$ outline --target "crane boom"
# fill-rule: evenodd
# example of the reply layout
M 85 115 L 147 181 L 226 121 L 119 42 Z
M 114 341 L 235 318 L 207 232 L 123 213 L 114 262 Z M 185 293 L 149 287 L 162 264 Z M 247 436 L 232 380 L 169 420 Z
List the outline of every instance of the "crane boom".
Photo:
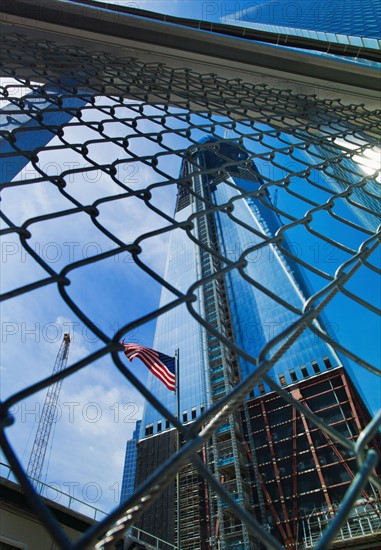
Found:
M 52 426 L 56 415 L 62 381 L 61 379 L 49 386 L 40 417 L 35 438 L 32 449 L 27 469 L 27 475 L 36 481 L 40 481 L 44 461 Z M 56 374 L 64 369 L 67 365 L 70 342 L 70 335 L 65 333 L 57 355 L 52 374 Z

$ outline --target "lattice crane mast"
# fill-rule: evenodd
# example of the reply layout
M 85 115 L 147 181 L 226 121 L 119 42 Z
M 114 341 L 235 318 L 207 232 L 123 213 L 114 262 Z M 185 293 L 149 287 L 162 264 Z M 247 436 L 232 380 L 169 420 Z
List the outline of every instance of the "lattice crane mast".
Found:
M 43 466 L 49 439 L 54 420 L 57 413 L 57 409 L 62 381 L 62 379 L 49 386 L 40 417 L 34 442 L 27 469 L 27 475 L 33 479 L 39 481 L 41 476 Z M 70 335 L 65 333 L 57 355 L 52 374 L 55 374 L 63 370 L 67 365 L 70 342 Z

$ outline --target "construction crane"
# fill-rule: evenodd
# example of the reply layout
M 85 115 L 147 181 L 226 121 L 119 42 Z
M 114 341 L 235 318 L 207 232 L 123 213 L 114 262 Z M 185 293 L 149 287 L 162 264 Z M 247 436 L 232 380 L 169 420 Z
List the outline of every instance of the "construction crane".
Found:
M 27 475 L 35 481 L 40 481 L 44 461 L 53 423 L 57 412 L 57 408 L 62 382 L 62 378 L 49 386 L 40 417 L 34 442 L 27 469 Z M 67 365 L 70 342 L 70 335 L 65 333 L 57 355 L 52 374 L 55 374 L 63 370 Z

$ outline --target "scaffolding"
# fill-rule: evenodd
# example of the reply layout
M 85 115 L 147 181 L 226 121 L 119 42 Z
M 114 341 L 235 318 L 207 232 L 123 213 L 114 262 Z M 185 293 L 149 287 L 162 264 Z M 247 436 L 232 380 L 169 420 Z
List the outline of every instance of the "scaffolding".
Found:
M 357 472 L 356 459 L 338 446 L 327 434 L 310 425 L 306 417 L 291 407 L 280 397 L 271 393 L 248 402 L 249 425 L 246 434 L 251 431 L 256 449 L 261 487 L 266 499 L 266 505 L 271 531 L 286 548 L 310 548 L 317 542 L 337 511 L 337 504 L 350 486 Z M 353 386 L 343 367 L 337 367 L 296 382 L 286 388 L 291 395 L 306 407 L 323 418 L 349 440 L 355 441 L 369 418 L 360 397 Z M 369 544 L 381 536 L 381 503 L 379 491 L 370 483 L 362 492 L 362 498 L 357 501 L 351 514 L 335 539 L 335 543 L 346 540 L 349 544 L 354 537 L 364 536 L 363 544 L 369 536 Z M 379 453 L 381 440 L 378 436 L 373 444 Z M 254 507 L 256 515 L 260 517 L 260 506 L 258 500 Z
M 220 277 L 212 277 L 221 270 L 221 265 L 212 252 L 219 249 L 214 215 L 206 214 L 197 217 L 195 236 L 204 248 L 200 253 L 199 263 L 200 269 L 199 277 L 210 281 L 203 285 L 202 292 L 203 317 L 210 325 L 223 333 L 228 337 L 232 338 L 232 328 L 224 279 Z M 216 479 L 223 485 L 236 502 L 248 509 L 250 499 L 248 488 L 242 481 L 242 470 L 245 469 L 244 449 L 239 439 L 240 430 L 236 430 L 236 424 L 241 421 L 232 413 L 226 421 L 212 436 L 211 448 L 207 451 L 210 458 L 208 462 Z M 231 391 L 238 377 L 237 366 L 228 350 L 216 337 L 213 333 L 207 333 L 207 382 L 211 401 L 208 406 L 219 401 Z M 232 519 L 228 507 L 221 497 L 209 500 L 210 541 L 211 547 L 215 546 L 219 540 L 222 548 L 247 548 L 255 544 L 245 525 Z M 210 176 L 193 176 L 190 184 L 188 174 L 192 172 L 196 163 L 202 171 L 206 169 L 206 161 L 201 150 L 195 150 L 190 163 L 185 163 L 183 174 L 184 181 L 191 185 L 198 198 L 194 198 L 194 212 L 201 213 L 205 208 L 205 203 L 211 200 L 211 190 L 216 183 Z M 187 513 L 187 508 L 183 507 L 184 517 Z M 192 200 L 189 194 L 187 200 Z
M 347 520 L 340 529 L 335 538 L 332 547 L 333 549 L 346 548 L 378 548 L 381 537 L 381 521 L 379 513 L 379 501 L 358 500 L 352 510 Z M 331 515 L 325 509 L 317 510 L 313 509 L 305 518 L 301 518 L 299 526 L 301 531 L 301 535 L 298 540 L 298 550 L 306 550 L 312 548 L 319 540 L 329 525 L 331 520 Z

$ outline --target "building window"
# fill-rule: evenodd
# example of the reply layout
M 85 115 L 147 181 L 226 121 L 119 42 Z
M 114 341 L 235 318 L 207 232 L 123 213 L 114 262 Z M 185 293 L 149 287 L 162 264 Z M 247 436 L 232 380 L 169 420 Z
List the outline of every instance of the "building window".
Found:
M 162 431 L 162 421 L 158 421 L 157 424 L 157 431 L 158 433 Z
M 312 367 L 315 374 L 317 374 L 321 371 L 320 370 L 318 363 L 315 361 L 312 362 Z
M 167 430 L 168 428 L 169 430 L 170 424 L 169 420 L 166 420 L 166 426 L 165 424 Z
M 279 377 L 279 379 L 281 386 L 286 386 L 286 379 L 284 374 L 280 374 Z
M 148 424 L 150 425 L 146 425 L 145 432 L 145 436 L 148 436 L 153 434 L 153 424 Z
M 183 411 L 183 422 L 187 422 L 188 420 L 188 418 L 187 411 Z
M 306 367 L 304 365 L 300 367 L 301 373 L 304 378 L 308 377 L 309 375 Z
M 265 388 L 263 383 L 260 383 L 258 386 L 260 394 L 263 395 L 265 392 Z
M 332 367 L 332 365 L 330 360 L 327 356 L 326 358 L 323 358 L 323 360 L 324 364 L 327 369 L 331 369 Z
M 192 420 L 196 419 L 197 413 L 196 414 L 196 409 L 197 408 L 193 407 L 191 412 Z
M 295 371 L 294 370 L 290 370 L 290 377 L 292 382 L 296 382 L 297 380 L 297 376 Z
M 200 410 L 201 414 L 203 414 L 205 410 L 205 406 L 203 405 L 201 405 Z

